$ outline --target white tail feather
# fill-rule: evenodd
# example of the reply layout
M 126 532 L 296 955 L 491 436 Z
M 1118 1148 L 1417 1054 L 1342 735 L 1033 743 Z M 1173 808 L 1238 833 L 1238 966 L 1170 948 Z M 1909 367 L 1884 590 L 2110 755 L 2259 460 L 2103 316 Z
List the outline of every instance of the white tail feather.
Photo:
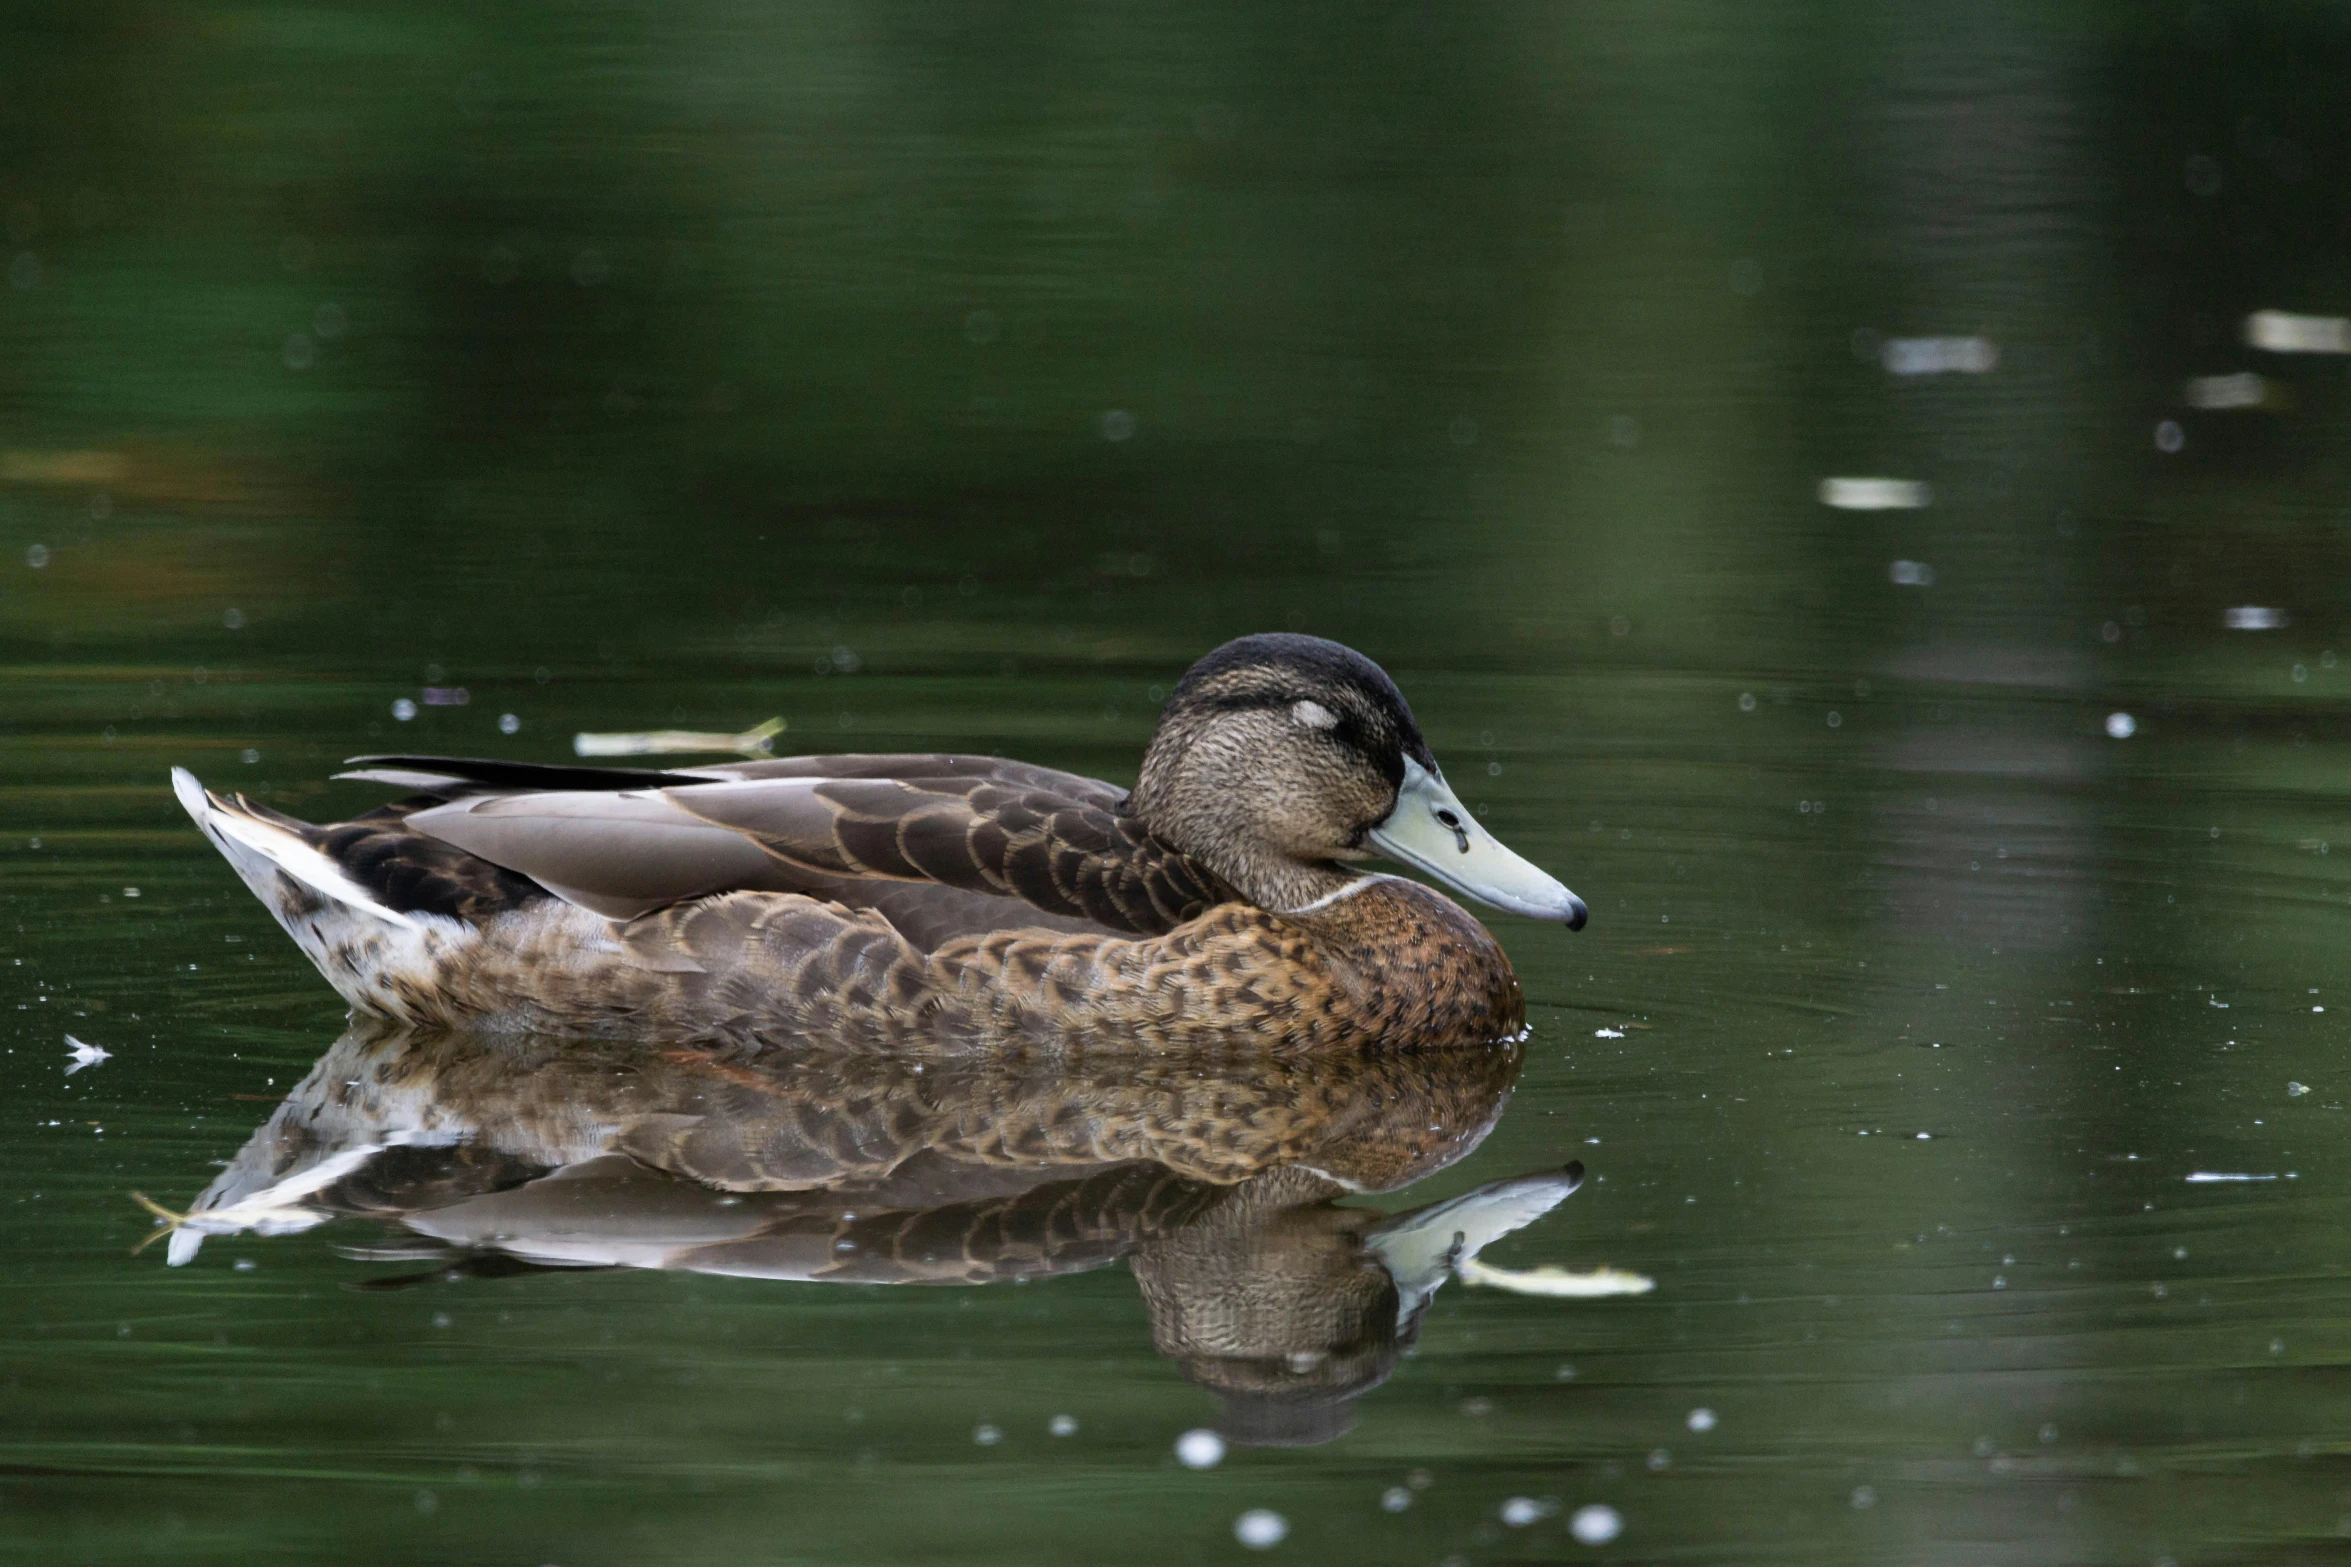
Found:
M 244 870 L 246 855 L 255 856 L 317 894 L 346 907 L 408 929 L 420 929 L 420 920 L 382 905 L 323 854 L 291 832 L 220 804 L 187 769 L 173 768 L 172 778 L 175 795 L 197 824 L 231 861 Z

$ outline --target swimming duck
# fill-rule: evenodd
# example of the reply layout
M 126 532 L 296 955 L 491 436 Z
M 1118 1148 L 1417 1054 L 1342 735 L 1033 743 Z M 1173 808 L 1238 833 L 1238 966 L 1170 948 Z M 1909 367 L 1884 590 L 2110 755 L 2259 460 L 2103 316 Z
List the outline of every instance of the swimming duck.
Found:
M 1584 902 L 1485 832 L 1449 787 L 1394 681 L 1360 653 L 1320 638 L 1247 636 L 1208 653 L 1174 687 L 1132 790 L 1027 764 L 969 755 L 841 755 L 662 770 L 587 768 L 425 757 L 363 757 L 339 777 L 396 786 L 411 796 L 341 824 L 312 825 L 172 774 L 180 803 L 352 1007 L 411 1025 L 907 1049 L 1021 1044 L 1164 1047 L 1241 1040 L 1296 1049 L 1491 1042 L 1523 1028 L 1524 1000 L 1508 958 L 1478 921 L 1431 887 L 1353 864 L 1383 854 L 1495 908 L 1581 928 Z

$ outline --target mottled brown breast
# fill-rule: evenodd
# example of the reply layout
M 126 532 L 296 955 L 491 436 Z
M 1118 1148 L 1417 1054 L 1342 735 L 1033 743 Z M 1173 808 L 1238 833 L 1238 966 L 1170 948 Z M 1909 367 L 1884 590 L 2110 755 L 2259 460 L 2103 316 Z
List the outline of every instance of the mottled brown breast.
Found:
M 1305 930 L 1336 984 L 1332 1007 L 1381 1040 L 1405 1046 L 1417 1043 L 1484 1043 L 1519 1035 L 1525 1020 L 1524 997 L 1514 971 L 1500 945 L 1476 919 L 1441 893 L 1399 877 L 1378 877 L 1370 885 L 1310 913 L 1281 917 Z

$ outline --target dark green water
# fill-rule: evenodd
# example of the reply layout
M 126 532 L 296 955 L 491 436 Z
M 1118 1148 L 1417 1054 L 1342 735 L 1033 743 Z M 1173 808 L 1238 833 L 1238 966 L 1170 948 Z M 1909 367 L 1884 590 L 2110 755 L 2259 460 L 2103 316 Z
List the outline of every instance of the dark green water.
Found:
M 2249 312 L 2351 313 L 2351 26 L 2321 6 L 1755 8 L 717 5 L 19 8 L 0 27 L 0 660 L 0 1013 L 0 1556 L 38 1562 L 1233 1562 L 1245 1511 L 1281 1513 L 1290 1561 L 2321 1562 L 2351 1537 L 2351 1081 L 2343 1065 L 2351 733 L 2351 386 L 2342 357 L 2249 348 Z M 1482 819 L 1590 899 L 1585 933 L 1495 918 L 1530 993 L 1533 1035 L 1499 1123 L 1458 1162 L 1343 1206 L 1393 1213 L 1580 1159 L 1584 1187 L 1484 1260 L 1638 1270 L 1652 1294 L 1572 1302 L 1445 1284 L 1333 1440 L 1178 1464 L 1177 1436 L 1223 1417 L 1138 1277 L 1205 1277 L 1128 1248 L 1027 1282 L 920 1288 L 636 1270 L 437 1276 L 374 1220 L 214 1239 L 173 1269 L 130 1191 L 187 1204 L 343 1034 L 342 1008 L 172 804 L 169 765 L 319 819 L 379 797 L 322 780 L 342 756 L 389 748 L 561 759 L 574 731 L 788 722 L 792 750 L 973 748 L 1129 780 L 1167 683 L 1226 636 L 1289 627 L 1344 639 L 1386 665 Z M 1923 481 L 1924 509 L 1825 507 L 1827 477 Z M 1919 336 L 1987 339 L 1990 369 L 1915 376 Z M 2247 373 L 2253 408 L 2190 407 L 2189 378 Z M 1568 1520 L 1597 1503 L 1622 1517 L 1613 1543 L 1578 1544 Z M 114 1058 L 66 1078 L 68 1031 Z

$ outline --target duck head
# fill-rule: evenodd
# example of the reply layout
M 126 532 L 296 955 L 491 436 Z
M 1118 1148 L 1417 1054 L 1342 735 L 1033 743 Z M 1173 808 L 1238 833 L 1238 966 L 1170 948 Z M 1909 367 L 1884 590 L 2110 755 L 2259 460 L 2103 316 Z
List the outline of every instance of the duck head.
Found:
M 1302 635 L 1265 633 L 1228 642 L 1194 664 L 1173 689 L 1128 807 L 1156 836 L 1206 866 L 1259 907 L 1294 912 L 1349 885 L 1340 863 L 1384 854 L 1492 908 L 1582 928 L 1586 905 L 1560 882 L 1508 849 L 1477 823 L 1446 782 L 1397 686 L 1375 663 L 1338 643 Z

